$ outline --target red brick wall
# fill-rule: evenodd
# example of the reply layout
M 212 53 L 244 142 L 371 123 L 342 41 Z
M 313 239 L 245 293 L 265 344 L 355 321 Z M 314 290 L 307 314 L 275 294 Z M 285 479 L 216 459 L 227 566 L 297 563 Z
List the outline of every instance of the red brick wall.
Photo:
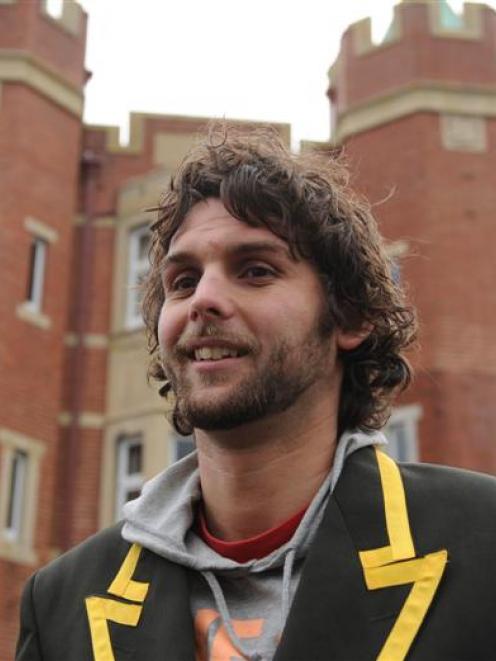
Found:
M 0 103 L 0 277 L 2 293 L 0 297 L 0 402 L 0 426 L 40 440 L 46 448 L 41 461 L 40 487 L 36 496 L 37 509 L 34 536 L 34 549 L 40 564 L 45 564 L 52 556 L 57 540 L 54 534 L 57 508 L 59 436 L 58 417 L 63 384 L 64 338 L 67 323 L 68 287 L 72 260 L 74 216 L 76 208 L 81 136 L 81 120 L 22 83 L 2 83 Z M 54 68 L 72 85 L 80 85 L 84 77 L 83 67 L 85 30 L 84 21 L 79 35 L 75 37 L 41 14 L 39 2 L 17 2 L 11 5 L 0 6 L 0 48 L 27 52 Z M 45 330 L 19 318 L 15 310 L 26 298 L 31 236 L 24 226 L 26 216 L 32 216 L 58 233 L 58 240 L 48 246 L 42 310 L 51 320 L 51 327 Z M 0 659 L 12 659 L 18 624 L 17 602 L 22 585 L 35 568 L 0 559 L 0 584 L 3 597 L 0 607 Z
M 493 338 L 496 327 L 496 307 L 494 303 L 494 285 L 496 274 L 493 256 L 496 239 L 494 173 L 496 169 L 496 120 L 488 120 L 488 151 L 481 153 L 449 152 L 442 147 L 438 114 L 419 113 L 349 138 L 346 150 L 358 187 L 376 203 L 393 190 L 392 198 L 375 209 L 383 233 L 390 239 L 404 238 L 409 244 L 409 254 L 401 261 L 402 277 L 409 287 L 411 298 L 419 310 L 421 325 L 421 351 L 413 357 L 417 368 L 417 379 L 411 392 L 404 397 L 405 401 L 421 401 L 424 412 L 421 427 L 422 459 L 455 464 L 496 473 L 496 442 L 494 436 L 496 425 L 496 349 Z

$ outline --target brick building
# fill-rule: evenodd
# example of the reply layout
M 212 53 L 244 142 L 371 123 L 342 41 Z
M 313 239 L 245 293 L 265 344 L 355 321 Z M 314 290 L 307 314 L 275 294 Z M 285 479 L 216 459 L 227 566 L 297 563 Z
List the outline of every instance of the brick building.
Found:
M 49 17 L 43 1 L 0 0 L 0 494 L 0 585 L 5 596 L 0 607 L 0 658 L 10 658 L 17 625 L 17 603 L 21 585 L 35 568 L 118 517 L 121 506 L 151 476 L 190 448 L 191 440 L 177 438 L 164 421 L 162 402 L 144 379 L 147 361 L 135 287 L 146 268 L 148 206 L 154 205 L 169 176 L 208 119 L 132 114 L 129 146 L 120 146 L 117 128 L 82 125 L 86 16 L 76 3 L 66 0 L 61 18 Z M 345 32 L 339 56 L 329 72 L 333 143 L 345 147 L 357 187 L 378 203 L 376 213 L 396 261 L 398 276 L 407 282 L 422 319 L 422 348 L 414 357 L 418 376 L 395 410 L 389 428 L 393 451 L 404 457 L 446 462 L 496 473 L 496 411 L 496 353 L 490 336 L 496 330 L 496 308 L 492 289 L 496 268 L 487 247 L 495 241 L 496 101 L 496 13 L 483 5 L 466 5 L 463 16 L 456 16 L 445 3 L 401 2 L 382 44 L 371 43 L 369 21 L 357 22 Z M 289 125 L 277 125 L 289 143 Z M 306 146 L 329 150 L 330 143 Z

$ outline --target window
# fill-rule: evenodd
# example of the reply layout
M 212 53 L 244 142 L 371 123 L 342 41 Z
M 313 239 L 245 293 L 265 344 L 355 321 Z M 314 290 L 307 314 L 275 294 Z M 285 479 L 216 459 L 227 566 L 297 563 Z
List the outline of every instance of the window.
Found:
M 178 461 L 186 456 L 192 452 L 195 448 L 195 443 L 193 435 L 185 436 L 180 436 L 176 434 L 173 436 L 174 450 L 174 461 Z
M 23 517 L 25 508 L 26 485 L 28 456 L 25 451 L 17 450 L 12 453 L 10 464 L 10 472 L 7 495 L 8 502 L 5 522 L 5 526 L 3 532 L 5 538 L 10 541 L 16 541 L 21 538 L 22 532 Z
M 143 324 L 142 320 L 140 306 L 141 299 L 140 292 L 140 286 L 149 269 L 148 247 L 149 245 L 149 231 L 147 226 L 141 226 L 131 230 L 129 237 L 128 287 L 126 314 L 126 325 L 130 328 L 138 328 Z
M 41 466 L 41 458 L 45 450 L 45 442 L 25 435 L 11 429 L 0 426 L 0 558 L 5 558 L 12 562 L 32 565 L 38 561 L 34 547 L 34 532 L 37 515 L 39 478 Z
M 43 291 L 45 273 L 47 246 L 47 242 L 43 239 L 34 236 L 31 243 L 29 273 L 27 291 L 27 303 L 30 309 L 34 312 L 40 312 L 42 307 Z
M 117 448 L 116 498 L 116 503 L 115 507 L 116 519 L 122 517 L 122 509 L 125 503 L 139 496 L 144 482 L 143 467 L 143 442 L 141 434 L 137 434 L 132 436 L 125 436 L 118 439 Z
M 383 430 L 388 440 L 388 444 L 384 450 L 393 458 L 398 461 L 406 461 L 410 462 L 419 460 L 418 421 L 421 415 L 421 407 L 417 405 L 409 405 L 394 409 L 389 422 Z

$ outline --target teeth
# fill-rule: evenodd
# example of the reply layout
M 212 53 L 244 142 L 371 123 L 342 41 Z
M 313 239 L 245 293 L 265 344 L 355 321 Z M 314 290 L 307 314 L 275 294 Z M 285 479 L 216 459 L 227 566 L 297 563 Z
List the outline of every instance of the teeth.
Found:
M 228 357 L 238 357 L 238 352 L 234 349 L 219 347 L 203 347 L 194 351 L 195 360 L 219 360 Z

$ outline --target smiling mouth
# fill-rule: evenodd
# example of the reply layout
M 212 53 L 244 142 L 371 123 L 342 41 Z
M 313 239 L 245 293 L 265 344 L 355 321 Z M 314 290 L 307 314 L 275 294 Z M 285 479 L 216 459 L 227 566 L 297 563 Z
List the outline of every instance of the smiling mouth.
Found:
M 219 361 L 228 358 L 238 358 L 245 354 L 241 350 L 225 347 L 202 347 L 193 351 L 193 357 L 195 361 Z

